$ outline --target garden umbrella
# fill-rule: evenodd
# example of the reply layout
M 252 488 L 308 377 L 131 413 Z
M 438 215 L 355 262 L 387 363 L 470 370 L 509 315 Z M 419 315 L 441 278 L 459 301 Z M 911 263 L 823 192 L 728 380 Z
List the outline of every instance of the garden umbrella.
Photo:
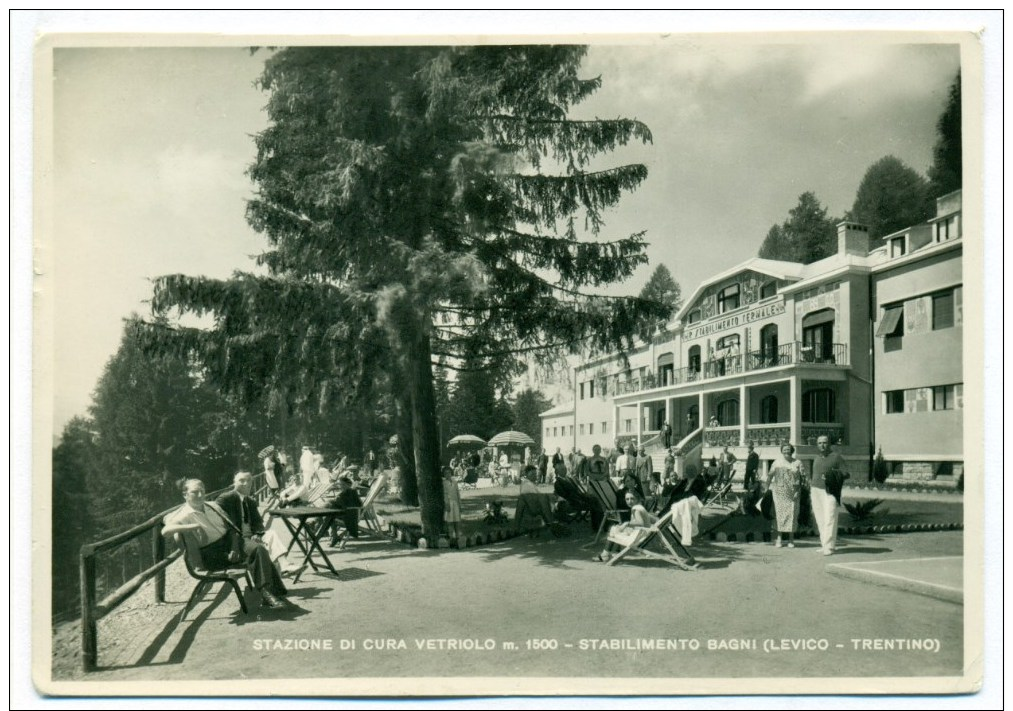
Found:
M 484 440 L 474 435 L 467 434 L 463 434 L 454 437 L 447 442 L 448 446 L 453 446 L 472 445 L 481 447 L 486 445 L 485 440 Z
M 505 431 L 494 436 L 488 443 L 491 446 L 502 446 L 506 445 L 527 446 L 531 446 L 535 444 L 534 440 L 529 436 L 521 432 L 515 431 Z

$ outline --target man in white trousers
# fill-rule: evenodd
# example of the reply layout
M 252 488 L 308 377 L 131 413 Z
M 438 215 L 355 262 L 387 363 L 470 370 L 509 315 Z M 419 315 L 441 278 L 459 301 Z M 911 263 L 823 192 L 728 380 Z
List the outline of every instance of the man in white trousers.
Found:
M 818 528 L 822 547 L 823 555 L 831 555 L 836 547 L 838 524 L 838 509 L 843 481 L 850 476 L 847 471 L 845 463 L 841 455 L 831 449 L 828 436 L 823 435 L 817 438 L 817 455 L 813 461 L 811 487 L 812 509 Z

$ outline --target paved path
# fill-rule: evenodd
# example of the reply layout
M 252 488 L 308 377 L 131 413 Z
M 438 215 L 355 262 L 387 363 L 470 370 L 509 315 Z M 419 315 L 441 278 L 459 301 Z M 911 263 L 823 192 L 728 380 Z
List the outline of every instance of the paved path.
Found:
M 899 560 L 869 561 L 858 563 L 841 563 L 827 565 L 827 571 L 832 574 L 883 586 L 891 587 L 961 604 L 963 600 L 963 557 L 922 558 Z
M 169 589 L 171 604 L 135 614 L 130 642 L 100 653 L 100 664 L 114 665 L 87 677 L 89 681 L 248 678 L 313 678 L 326 680 L 324 693 L 348 693 L 344 679 L 358 677 L 466 676 L 583 678 L 578 688 L 587 693 L 609 691 L 612 677 L 676 678 L 833 676 L 837 677 L 951 675 L 961 673 L 963 641 L 962 607 L 948 602 L 827 574 L 827 565 L 961 555 L 962 532 L 849 537 L 839 554 L 826 559 L 815 542 L 802 542 L 795 550 L 767 545 L 702 543 L 693 547 L 702 569 L 690 573 L 658 562 L 637 561 L 610 567 L 592 561 L 586 532 L 565 538 L 517 539 L 464 551 L 421 551 L 376 538 L 357 541 L 334 557 L 341 578 L 308 573 L 291 591 L 292 606 L 284 613 L 259 609 L 253 593 L 250 616 L 241 615 L 233 595 L 208 596 L 181 626 L 173 621 L 192 586 L 186 578 Z M 860 648 L 862 639 L 936 640 L 936 650 L 873 652 Z M 100 624 L 99 638 L 117 636 L 113 619 Z M 63 665 L 57 676 L 81 678 L 75 667 Z M 673 680 L 666 693 L 686 691 Z

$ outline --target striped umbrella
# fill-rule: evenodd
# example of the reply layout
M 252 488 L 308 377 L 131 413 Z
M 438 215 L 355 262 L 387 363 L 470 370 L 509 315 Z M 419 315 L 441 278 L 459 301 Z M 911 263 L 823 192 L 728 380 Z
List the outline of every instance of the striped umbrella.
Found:
M 468 434 L 463 434 L 454 437 L 447 442 L 448 446 L 462 446 L 469 445 L 481 447 L 486 445 L 486 441 L 474 435 Z
M 494 436 L 488 443 L 491 446 L 502 446 L 507 445 L 528 446 L 536 444 L 530 436 L 518 431 L 505 431 Z

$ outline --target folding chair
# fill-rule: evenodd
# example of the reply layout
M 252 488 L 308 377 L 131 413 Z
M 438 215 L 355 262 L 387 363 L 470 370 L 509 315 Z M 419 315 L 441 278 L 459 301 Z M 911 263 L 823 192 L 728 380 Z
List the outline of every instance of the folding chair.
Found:
M 636 556 L 665 561 L 685 570 L 698 570 L 698 565 L 682 544 L 673 526 L 674 511 L 670 511 L 661 517 L 650 528 L 634 527 L 614 528 L 610 531 L 608 541 L 624 547 L 607 561 L 607 565 L 612 566 L 621 560 L 630 556 Z M 658 540 L 663 550 L 659 552 L 650 550 L 648 546 Z
M 591 480 L 587 481 L 588 493 L 599 501 L 603 510 L 603 517 L 593 541 L 598 541 L 609 522 L 620 524 L 623 520 L 623 512 L 626 511 L 628 516 L 628 509 L 619 503 L 620 492 L 609 478 L 604 480 Z
M 187 538 L 183 533 L 176 533 L 173 538 L 181 550 L 185 565 L 189 575 L 198 581 L 180 616 L 180 623 L 184 620 L 187 614 L 192 607 L 215 582 L 222 582 L 231 586 L 239 602 L 243 613 L 248 615 L 248 610 L 243 596 L 240 590 L 237 580 L 242 578 L 246 580 L 248 590 L 253 588 L 253 583 L 245 566 L 218 570 L 209 570 L 204 567 L 199 548 L 194 543 L 188 543 Z

